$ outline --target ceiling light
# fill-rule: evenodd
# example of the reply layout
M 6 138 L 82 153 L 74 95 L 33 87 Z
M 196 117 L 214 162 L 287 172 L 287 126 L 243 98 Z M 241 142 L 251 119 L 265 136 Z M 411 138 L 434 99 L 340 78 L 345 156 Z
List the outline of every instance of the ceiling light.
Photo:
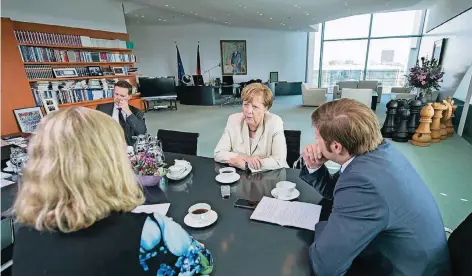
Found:
M 261 16 L 264 14 L 260 13 Z
M 304 13 L 308 16 L 310 15 L 308 12 Z
M 237 6 L 242 7 L 242 5 L 240 4 Z
M 159 21 L 161 21 L 160 17 L 158 20 Z
M 295 3 L 294 7 L 298 7 L 297 3 L 296 5 Z
M 142 15 L 141 17 L 144 18 L 146 16 Z
M 274 18 L 270 17 L 269 19 L 272 20 Z
M 281 25 L 285 26 L 285 23 L 281 23 Z
M 345 3 L 346 7 L 348 4 L 346 1 Z
M 195 15 L 198 15 L 196 12 Z
M 168 7 L 170 5 L 166 4 L 165 6 Z
M 175 9 L 174 5 L 173 7 L 172 5 L 172 9 Z
M 229 22 L 225 21 L 226 24 L 229 24 L 227 23 Z
M 184 16 L 186 15 L 182 14 L 183 17 L 186 17 Z
M 166 22 L 166 20 L 162 20 L 165 22 Z
M 245 6 L 242 8 L 247 9 L 247 7 Z

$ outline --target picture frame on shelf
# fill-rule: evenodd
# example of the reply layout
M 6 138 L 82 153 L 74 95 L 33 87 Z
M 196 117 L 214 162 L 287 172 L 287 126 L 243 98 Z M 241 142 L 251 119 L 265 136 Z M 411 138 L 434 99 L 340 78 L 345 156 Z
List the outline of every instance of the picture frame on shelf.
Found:
M 113 73 L 116 75 L 126 75 L 125 70 L 125 68 L 123 67 L 112 67 Z
M 270 82 L 278 82 L 279 80 L 278 72 L 270 72 L 270 74 L 269 78 Z
M 75 77 L 78 77 L 78 74 L 76 69 L 74 68 L 52 68 L 55 78 Z
M 56 100 L 53 98 L 45 98 L 43 99 L 42 99 L 44 110 L 45 108 L 46 114 L 48 114 L 59 110 L 58 104 Z
M 444 38 L 443 39 L 435 41 L 434 44 L 432 56 L 432 60 L 433 59 L 437 60 L 439 65 L 442 65 L 443 57 L 443 55 L 447 40 L 448 39 Z
M 101 67 L 99 66 L 87 66 L 87 69 L 89 73 L 89 76 L 103 76 L 103 72 Z
M 13 111 L 17 123 L 19 127 L 21 132 L 26 133 L 34 133 L 38 125 L 43 117 L 43 115 L 42 111 L 40 107 L 28 107 L 30 108 L 14 109 Z

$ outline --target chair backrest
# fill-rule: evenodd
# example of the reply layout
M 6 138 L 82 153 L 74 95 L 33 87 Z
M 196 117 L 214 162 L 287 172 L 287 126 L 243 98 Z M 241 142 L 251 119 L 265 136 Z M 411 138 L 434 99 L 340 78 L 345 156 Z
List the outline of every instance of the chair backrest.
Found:
M 410 93 L 410 89 L 403 87 L 392 87 L 391 89 L 391 93 L 408 93 L 408 94 Z
M 300 149 L 301 131 L 297 130 L 284 130 L 287 148 L 287 162 L 290 167 L 292 167 L 294 163 L 295 163 L 300 156 Z
M 306 83 L 302 83 L 301 86 L 302 94 L 306 94 L 305 93 L 309 88 Z
M 199 133 L 195 133 L 175 131 L 159 129 L 157 133 L 158 140 L 160 140 L 162 144 L 162 148 L 164 152 L 181 153 L 179 154 L 196 155 L 197 153 L 197 149 Z
M 472 214 L 471 212 L 468 217 L 453 231 L 448 240 L 448 245 L 450 257 L 452 274 L 454 276 L 472 276 Z
M 371 89 L 377 91 L 378 81 L 374 80 L 369 80 L 367 81 L 359 81 L 358 86 L 359 89 Z
M 341 81 L 337 83 L 339 84 L 338 85 L 340 89 L 343 89 L 350 88 L 354 89 L 358 88 L 358 81 Z
M 372 99 L 372 89 L 343 89 L 342 91 L 341 98 L 346 98 L 355 99 L 365 104 L 369 107 L 371 107 Z

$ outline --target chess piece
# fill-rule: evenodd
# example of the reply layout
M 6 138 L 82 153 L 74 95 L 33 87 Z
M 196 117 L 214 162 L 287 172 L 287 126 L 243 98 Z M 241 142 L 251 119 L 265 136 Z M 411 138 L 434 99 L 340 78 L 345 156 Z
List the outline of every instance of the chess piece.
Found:
M 400 142 L 408 142 L 409 137 L 408 133 L 407 122 L 410 114 L 409 110 L 405 108 L 401 110 L 400 119 L 400 123 L 398 124 L 396 129 L 392 136 L 393 141 Z
M 387 111 L 386 113 L 387 115 L 382 128 L 381 129 L 382 136 L 385 138 L 391 138 L 393 133 L 395 130 L 395 119 L 396 111 L 398 104 L 396 100 L 391 100 L 386 104 Z
M 445 100 L 443 100 L 443 104 L 446 108 L 443 112 L 440 124 L 440 128 L 441 140 L 445 140 L 448 136 L 446 124 L 449 119 L 451 118 L 452 114 L 452 107 L 449 102 L 448 102 Z
M 454 101 L 450 98 L 452 97 L 448 96 L 446 101 L 449 103 L 452 109 L 452 113 L 450 118 L 446 121 L 446 130 L 449 137 L 453 136 L 454 129 L 453 126 L 453 119 L 455 116 L 454 114 L 457 107 L 458 106 L 454 106 Z
M 431 125 L 431 135 L 432 139 L 431 142 L 435 143 L 439 143 L 441 139 L 441 134 L 440 129 L 441 131 L 440 125 L 440 121 L 442 117 L 442 112 L 447 108 L 441 103 L 433 103 L 432 106 L 434 110 L 434 113 Z
M 403 99 L 399 99 L 401 100 L 397 100 L 398 105 L 397 107 L 395 119 L 395 126 L 399 126 L 397 125 L 400 124 L 401 120 L 401 116 L 402 110 L 404 110 L 408 104 L 407 100 Z
M 420 116 L 421 116 L 420 120 L 420 124 L 412 138 L 412 139 L 411 143 L 416 146 L 420 146 L 425 147 L 429 146 L 431 141 L 431 134 L 430 125 L 432 121 L 432 119 L 431 119 L 434 114 L 434 110 L 431 104 L 432 103 L 428 103 L 421 109 Z
M 419 100 L 412 100 L 409 102 L 410 112 L 410 116 L 408 120 L 407 126 L 408 130 L 409 138 L 410 140 L 414 134 L 420 123 L 419 121 L 420 117 L 420 110 L 422 106 L 422 102 Z

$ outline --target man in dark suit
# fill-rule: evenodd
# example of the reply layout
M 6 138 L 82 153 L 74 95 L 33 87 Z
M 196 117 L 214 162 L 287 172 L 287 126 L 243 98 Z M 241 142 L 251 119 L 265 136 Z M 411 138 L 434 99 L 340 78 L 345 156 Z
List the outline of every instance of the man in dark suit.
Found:
M 365 275 L 429 275 L 450 274 L 449 256 L 443 222 L 438 208 L 428 188 L 406 157 L 389 142 L 383 140 L 377 119 L 369 107 L 355 100 L 349 99 L 341 99 L 321 105 L 312 115 L 312 122 L 316 129 L 316 142 L 303 148 L 303 156 L 306 166 L 302 169 L 300 177 L 317 188 L 329 189 L 332 193 L 333 203 L 332 211 L 327 221 L 321 221 L 316 225 L 314 241 L 309 250 L 310 262 L 316 275 L 340 275 L 344 274 Z M 328 159 L 341 165 L 341 170 L 332 176 L 324 164 Z
M 132 106 L 130 106 L 128 102 L 132 91 L 132 85 L 125 81 L 119 81 L 115 84 L 114 91 L 114 102 L 105 104 L 98 105 L 96 109 L 105 113 L 113 117 L 113 119 L 121 125 L 124 131 L 126 141 L 129 146 L 133 145 L 135 141 L 132 137 L 141 134 L 145 134 L 147 130 L 144 117 L 144 112 Z

